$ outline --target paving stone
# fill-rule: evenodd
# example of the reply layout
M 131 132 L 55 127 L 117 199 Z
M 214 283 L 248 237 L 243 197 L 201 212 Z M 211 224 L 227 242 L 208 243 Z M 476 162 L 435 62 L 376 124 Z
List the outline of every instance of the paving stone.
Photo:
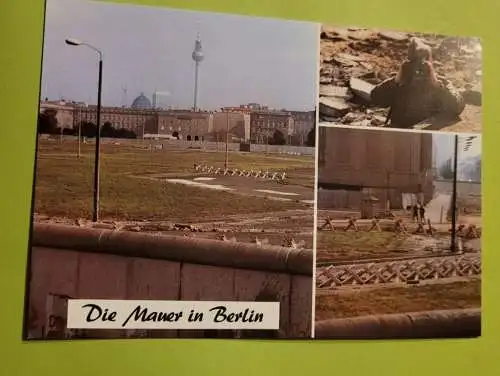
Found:
M 354 55 L 345 53 L 339 53 L 334 56 L 339 58 L 339 59 L 352 61 L 355 62 L 362 62 L 366 61 L 366 58 L 359 56 Z
M 362 41 L 373 37 L 374 36 L 374 32 L 373 30 L 363 29 L 358 29 L 349 32 L 349 38 L 351 39 L 358 40 Z
M 342 116 L 350 111 L 350 107 L 344 100 L 337 98 L 328 98 L 322 97 L 319 102 L 319 108 L 320 114 L 333 117 Z
M 384 38 L 385 39 L 394 41 L 399 42 L 406 41 L 408 38 L 408 34 L 397 32 L 387 31 L 383 31 L 379 33 L 380 37 Z
M 354 67 L 358 65 L 358 62 L 354 60 L 337 55 L 336 55 L 332 57 L 332 61 L 336 63 L 345 67 Z
M 353 96 L 350 92 L 348 87 L 329 85 L 321 85 L 320 90 L 320 96 L 329 97 L 333 97 L 342 98 L 348 100 Z
M 374 115 L 371 120 L 371 125 L 376 126 L 381 126 L 385 125 L 386 119 L 385 117 L 378 115 Z
M 366 101 L 370 101 L 371 97 L 371 91 L 373 90 L 374 86 L 373 84 L 357 78 L 351 78 L 349 84 L 350 87 L 352 92 L 357 96 L 361 98 Z

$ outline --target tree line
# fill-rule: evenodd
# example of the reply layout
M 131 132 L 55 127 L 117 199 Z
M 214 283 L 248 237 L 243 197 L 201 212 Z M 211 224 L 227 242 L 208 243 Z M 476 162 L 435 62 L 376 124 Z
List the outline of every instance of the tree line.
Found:
M 304 145 L 310 147 L 315 147 L 315 140 L 316 136 L 315 127 L 313 127 L 307 134 L 304 140 L 300 135 L 292 135 L 289 141 L 291 146 L 300 146 Z M 279 130 L 275 130 L 272 137 L 269 137 L 267 144 L 271 145 L 286 145 L 287 141 L 284 134 Z
M 80 137 L 91 138 L 96 137 L 97 132 L 97 128 L 96 124 L 87 121 L 83 121 L 74 128 L 60 128 L 57 117 L 57 110 L 53 109 L 47 109 L 39 114 L 38 119 L 37 130 L 38 134 L 63 135 L 77 136 L 80 132 Z M 100 131 L 100 136 L 106 138 L 137 138 L 136 132 L 121 128 L 120 129 L 114 128 L 110 122 L 105 122 Z
M 480 182 L 481 180 L 481 167 L 482 167 L 480 158 L 476 158 L 471 165 L 461 168 L 461 173 L 465 179 L 470 179 L 471 181 Z M 452 165 L 452 159 L 450 158 L 441 165 L 438 172 L 441 178 L 448 180 L 452 180 L 454 176 L 454 173 Z

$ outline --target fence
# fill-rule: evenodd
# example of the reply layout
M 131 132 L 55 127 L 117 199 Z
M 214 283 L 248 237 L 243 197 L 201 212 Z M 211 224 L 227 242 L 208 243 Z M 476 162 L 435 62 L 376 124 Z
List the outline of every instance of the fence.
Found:
M 167 140 L 164 140 L 122 139 L 102 138 L 101 141 L 104 144 L 119 144 L 135 146 L 147 148 L 150 145 L 163 145 L 161 147 L 169 150 L 176 149 L 184 150 L 187 149 L 196 149 L 210 151 L 217 151 L 222 152 L 226 150 L 226 142 L 206 141 Z M 315 147 L 302 146 L 280 145 L 250 144 L 250 152 L 269 153 L 311 156 L 315 155 Z M 240 151 L 240 143 L 231 142 L 227 144 L 228 151 L 233 152 Z M 64 136 L 64 139 L 76 140 L 75 136 Z M 87 142 L 94 142 L 94 139 L 88 139 Z
M 310 250 L 174 236 L 147 234 L 36 223 L 34 227 L 31 248 L 29 331 L 31 338 L 43 338 L 46 331 L 48 296 L 58 295 L 86 299 L 123 299 L 249 301 L 261 299 L 264 294 L 266 299 L 280 302 L 280 330 L 272 334 L 277 337 L 298 338 L 309 337 L 311 329 L 313 254 Z M 207 337 L 207 333 L 203 331 L 190 331 L 160 330 L 151 335 L 162 337 Z M 95 338 L 116 338 L 128 335 L 126 331 L 100 330 L 86 335 Z

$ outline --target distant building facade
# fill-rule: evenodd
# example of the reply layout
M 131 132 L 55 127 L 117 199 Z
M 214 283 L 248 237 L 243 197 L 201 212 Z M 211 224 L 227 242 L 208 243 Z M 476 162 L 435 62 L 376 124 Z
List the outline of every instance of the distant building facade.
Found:
M 229 133 L 229 141 L 248 142 L 250 139 L 250 132 L 251 134 L 250 121 L 251 115 L 245 111 L 232 110 L 228 109 L 223 109 L 222 112 L 215 112 L 213 115 L 213 127 L 209 135 L 211 141 L 225 141 L 226 134 Z
M 380 208 L 401 208 L 403 204 L 403 194 L 410 194 L 425 202 L 429 201 L 433 195 L 433 178 L 432 135 L 421 133 L 399 132 L 372 130 L 361 130 L 346 128 L 332 128 L 320 127 L 318 137 L 318 187 L 331 191 L 327 206 L 331 208 L 355 208 L 360 206 L 360 201 L 369 196 L 376 199 Z
M 314 120 L 310 112 L 295 112 L 272 110 L 260 105 L 254 104 L 223 108 L 219 111 L 200 111 L 154 108 L 150 100 L 142 93 L 133 102 L 131 107 L 101 107 L 101 125 L 109 123 L 116 129 L 125 129 L 134 132 L 138 138 L 171 136 L 180 139 L 192 141 L 216 141 L 225 142 L 229 130 L 229 142 L 248 142 L 264 144 L 270 142 L 276 130 L 281 131 L 288 145 L 293 134 L 299 134 L 304 135 L 300 139 L 305 143 L 307 139 L 306 135 L 314 125 Z M 50 109 L 57 111 L 58 128 L 75 129 L 80 124 L 85 122 L 97 124 L 97 106 L 81 103 L 45 100 L 40 103 L 40 112 Z
M 277 131 L 281 132 L 285 140 L 289 140 L 289 138 L 293 133 L 293 118 L 290 112 L 267 110 L 255 110 L 257 111 L 252 111 L 250 120 L 251 138 L 251 143 L 260 144 L 268 144 L 276 132 Z
M 308 136 L 311 131 L 315 128 L 316 122 L 316 111 L 291 111 L 291 115 L 293 119 L 293 134 L 292 136 L 294 144 L 303 145 L 307 142 Z

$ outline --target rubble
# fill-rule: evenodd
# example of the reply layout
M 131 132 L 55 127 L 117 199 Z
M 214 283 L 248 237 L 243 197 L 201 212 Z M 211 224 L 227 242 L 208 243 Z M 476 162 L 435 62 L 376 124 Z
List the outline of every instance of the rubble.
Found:
M 320 104 L 319 109 L 320 121 L 357 126 L 370 126 L 381 127 L 385 126 L 388 109 L 376 108 L 370 104 L 370 93 L 374 86 L 396 75 L 400 65 L 407 57 L 410 40 L 415 37 L 432 48 L 434 67 L 439 78 L 447 80 L 463 93 L 466 104 L 474 106 L 481 106 L 481 83 L 482 74 L 481 47 L 477 38 L 446 37 L 432 34 L 408 33 L 357 28 L 339 28 L 323 26 L 321 34 Z

